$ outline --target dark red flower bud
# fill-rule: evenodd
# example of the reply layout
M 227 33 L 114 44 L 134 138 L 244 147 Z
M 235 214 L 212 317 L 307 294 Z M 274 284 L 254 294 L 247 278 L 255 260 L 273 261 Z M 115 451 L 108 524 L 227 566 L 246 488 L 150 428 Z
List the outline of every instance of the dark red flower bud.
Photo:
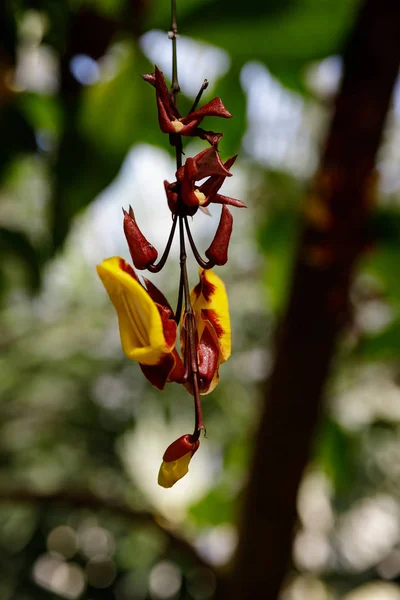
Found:
M 221 215 L 219 224 L 213 240 L 211 244 L 205 253 L 206 257 L 216 265 L 221 266 L 227 263 L 228 257 L 228 248 L 231 235 L 232 232 L 233 218 L 225 203 L 222 207 Z
M 145 269 L 148 265 L 153 263 L 156 261 L 158 254 L 157 250 L 151 245 L 141 232 L 135 220 L 133 209 L 129 206 L 129 213 L 123 209 L 124 219 L 123 225 L 125 234 L 134 266 L 138 269 L 141 270 Z

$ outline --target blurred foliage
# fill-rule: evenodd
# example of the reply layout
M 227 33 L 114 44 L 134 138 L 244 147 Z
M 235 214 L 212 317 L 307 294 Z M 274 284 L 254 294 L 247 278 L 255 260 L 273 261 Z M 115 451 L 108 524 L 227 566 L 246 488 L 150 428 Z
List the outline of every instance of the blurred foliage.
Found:
M 274 328 L 285 301 L 301 215 L 299 200 L 311 171 L 290 170 L 285 161 L 296 144 L 304 152 L 301 136 L 284 139 L 286 120 L 282 121 L 282 138 L 264 140 L 278 149 L 284 159 L 271 165 L 257 157 L 245 135 L 254 110 L 242 80 L 243 66 L 258 60 L 283 84 L 275 112 L 294 91 L 317 156 L 330 113 L 330 100 L 314 91 L 305 75 L 315 62 L 340 53 L 359 4 L 358 0 L 267 0 L 231 1 L 178 0 L 179 27 L 182 34 L 226 50 L 231 64 L 226 74 L 212 82 L 203 101 L 219 94 L 235 117 L 224 124 L 223 156 L 241 152 L 238 170 L 248 209 L 236 217 L 230 264 L 225 277 L 229 290 L 234 338 L 234 354 L 221 372 L 221 384 L 203 403 L 208 435 L 201 475 L 174 504 L 145 483 L 146 475 L 161 458 L 164 433 L 169 444 L 172 426 L 191 422 L 191 406 L 185 391 L 173 387 L 162 394 L 154 392 L 135 367 L 121 355 L 113 310 L 93 274 L 93 265 L 110 246 L 105 203 L 123 170 L 129 169 L 129 151 L 144 144 L 172 152 L 158 128 L 154 92 L 139 76 L 154 69 L 140 37 L 150 29 L 169 29 L 169 4 L 160 0 L 29 0 L 3 3 L 0 9 L 0 433 L 0 599 L 31 600 L 66 598 L 133 600 L 164 597 L 206 600 L 214 595 L 215 578 L 207 563 L 215 568 L 228 562 L 234 545 L 238 517 L 257 417 L 259 395 L 271 361 Z M 293 558 L 293 581 L 302 580 L 303 598 L 320 600 L 325 589 L 340 597 L 360 583 L 383 578 L 398 580 L 400 569 L 387 571 L 381 566 L 400 540 L 391 536 L 378 552 L 367 556 L 360 551 L 373 543 L 354 530 L 353 563 L 340 525 L 350 511 L 364 510 L 363 501 L 375 499 L 375 513 L 386 498 L 378 524 L 392 523 L 388 500 L 399 501 L 400 403 L 398 359 L 400 347 L 398 260 L 400 256 L 399 189 L 385 195 L 370 223 L 370 246 L 352 293 L 353 313 L 339 353 L 329 395 L 328 413 L 316 441 L 314 459 L 303 483 L 314 482 L 304 509 L 300 505 L 299 552 Z M 304 531 L 327 543 L 330 554 L 324 563 L 314 560 L 324 554 L 301 542 Z M 197 557 L 173 538 L 177 523 L 196 549 Z M 144 202 L 140 179 L 128 201 L 135 207 Z M 170 270 L 162 281 L 169 294 L 176 286 Z M 170 595 L 160 596 L 160 579 L 171 582 Z M 155 163 L 146 180 L 162 179 Z M 317 598 L 306 582 L 319 580 Z M 150 196 L 144 197 L 152 212 L 159 210 Z M 115 212 L 128 199 L 115 200 Z M 193 99 L 181 97 L 182 106 L 189 106 Z M 324 506 L 325 522 L 317 521 Z M 127 511 L 114 510 L 116 502 Z

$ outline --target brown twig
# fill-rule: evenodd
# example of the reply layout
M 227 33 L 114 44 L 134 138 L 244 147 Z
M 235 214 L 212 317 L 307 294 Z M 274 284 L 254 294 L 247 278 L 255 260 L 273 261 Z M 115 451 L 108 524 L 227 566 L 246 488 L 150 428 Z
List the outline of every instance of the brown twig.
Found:
M 396 0 L 365 0 L 344 53 L 344 77 L 336 103 L 335 112 L 320 169 L 305 206 L 306 217 L 299 245 L 287 309 L 280 328 L 273 371 L 269 383 L 258 433 L 243 514 L 243 519 L 230 599 L 251 599 L 276 600 L 290 560 L 293 531 L 296 518 L 296 499 L 299 482 L 309 458 L 322 404 L 323 393 L 338 336 L 347 317 L 350 283 L 354 274 L 354 266 L 366 245 L 366 221 L 369 215 L 374 165 L 393 88 L 399 70 L 400 50 L 400 3 Z

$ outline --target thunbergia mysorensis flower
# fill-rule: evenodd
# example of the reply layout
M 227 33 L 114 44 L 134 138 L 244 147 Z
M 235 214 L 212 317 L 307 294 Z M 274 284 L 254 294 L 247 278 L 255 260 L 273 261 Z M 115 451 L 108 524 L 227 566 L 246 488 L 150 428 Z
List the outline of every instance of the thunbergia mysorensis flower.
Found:
M 215 98 L 199 109 L 195 110 L 191 110 L 187 116 L 182 117 L 168 90 L 162 72 L 155 66 L 155 73 L 143 75 L 143 79 L 155 87 L 158 113 L 158 119 L 160 128 L 163 133 L 176 134 L 187 136 L 196 136 L 207 140 L 212 146 L 217 145 L 223 134 L 210 131 L 206 131 L 198 127 L 198 126 L 205 117 L 210 116 L 228 118 L 232 117 L 225 107 L 220 98 Z
M 188 157 L 184 165 L 179 168 L 176 173 L 177 181 L 170 183 L 164 180 L 164 185 L 170 210 L 173 214 L 178 211 L 178 189 L 187 215 L 193 216 L 199 207 L 204 209 L 211 203 L 218 203 L 224 205 L 229 205 L 241 208 L 246 206 L 243 202 L 234 198 L 222 195 L 218 193 L 226 177 L 231 177 L 232 173 L 228 170 L 234 163 L 237 157 L 235 156 L 222 163 L 216 148 L 212 147 L 201 152 L 192 158 Z M 207 178 L 201 185 L 196 185 L 196 181 L 200 180 Z
M 204 427 L 200 397 L 213 391 L 219 380 L 220 366 L 229 358 L 231 351 L 231 335 L 227 296 L 223 282 L 211 269 L 225 264 L 228 259 L 228 249 L 234 219 L 227 205 L 240 208 L 246 206 L 240 200 L 222 195 L 219 191 L 236 159 L 236 155 L 222 163 L 217 146 L 223 134 L 202 130 L 199 125 L 204 118 L 210 116 L 231 117 L 220 98 L 215 98 L 197 110 L 197 105 L 209 82 L 204 82 L 187 116 L 181 117 L 177 107 L 179 87 L 177 75 L 176 46 L 177 33 L 175 0 L 172 0 L 172 31 L 168 33 L 173 45 L 173 69 L 171 93 L 167 88 L 163 75 L 156 66 L 153 74 L 142 76 L 156 88 L 158 120 L 162 132 L 167 133 L 176 155 L 176 182 L 164 182 L 168 205 L 172 214 L 172 226 L 164 252 L 159 259 L 157 250 L 140 231 L 132 208 L 123 211 L 123 228 L 133 263 L 136 268 L 154 273 L 160 272 L 167 260 L 174 236 L 178 227 L 180 244 L 178 298 L 174 312 L 161 291 L 148 279 L 140 280 L 132 267 L 121 258 L 113 257 L 102 262 L 96 269 L 117 312 L 122 347 L 127 357 L 138 362 L 144 375 L 156 388 L 163 390 L 168 383 L 182 384 L 193 397 L 195 421 L 193 433 L 183 435 L 169 446 L 164 454 L 157 481 L 164 488 L 170 488 L 187 473 L 190 460 L 199 447 L 201 431 Z M 211 204 L 222 204 L 219 225 L 204 258 L 200 254 L 191 233 L 188 217 L 193 215 L 200 209 L 209 214 L 207 207 Z M 182 163 L 182 136 L 196 136 L 209 142 L 211 146 Z M 186 262 L 186 241 L 188 241 L 200 269 L 199 283 L 190 291 Z

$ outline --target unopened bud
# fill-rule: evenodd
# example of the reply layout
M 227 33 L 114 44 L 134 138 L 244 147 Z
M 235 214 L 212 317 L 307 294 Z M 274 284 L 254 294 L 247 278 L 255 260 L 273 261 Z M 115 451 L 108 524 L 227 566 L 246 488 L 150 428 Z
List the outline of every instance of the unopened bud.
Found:
M 129 213 L 123 209 L 124 219 L 123 227 L 134 266 L 138 269 L 141 270 L 145 269 L 148 265 L 152 264 L 156 261 L 158 254 L 157 250 L 151 245 L 141 232 L 136 222 L 132 208 L 129 206 Z
M 163 461 L 159 471 L 158 480 L 158 484 L 165 488 L 170 488 L 188 472 L 188 466 L 193 455 L 197 450 L 200 444 L 200 440 L 192 441 L 192 437 L 190 434 L 186 434 L 177 439 L 168 447 L 163 456 Z
M 206 257 L 212 262 L 219 266 L 225 265 L 228 260 L 228 249 L 233 223 L 233 218 L 228 208 L 224 205 L 223 205 L 219 224 L 213 240 L 211 244 L 205 253 Z

